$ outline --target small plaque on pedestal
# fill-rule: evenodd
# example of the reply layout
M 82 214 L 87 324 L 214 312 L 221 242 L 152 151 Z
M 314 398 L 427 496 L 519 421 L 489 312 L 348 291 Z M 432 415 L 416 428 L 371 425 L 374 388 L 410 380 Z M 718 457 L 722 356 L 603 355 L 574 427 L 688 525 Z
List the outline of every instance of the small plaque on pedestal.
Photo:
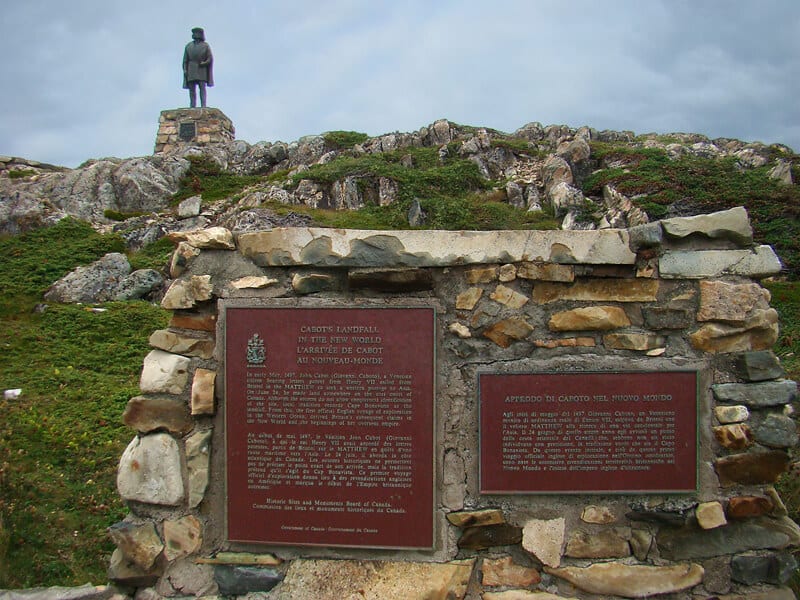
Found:
M 178 136 L 180 140 L 185 141 L 191 141 L 195 138 L 196 132 L 196 126 L 195 122 L 184 122 L 180 123 Z
M 225 312 L 227 535 L 231 541 L 277 544 L 383 548 L 431 548 L 433 544 L 433 479 L 434 310 L 430 308 L 330 308 L 230 307 Z

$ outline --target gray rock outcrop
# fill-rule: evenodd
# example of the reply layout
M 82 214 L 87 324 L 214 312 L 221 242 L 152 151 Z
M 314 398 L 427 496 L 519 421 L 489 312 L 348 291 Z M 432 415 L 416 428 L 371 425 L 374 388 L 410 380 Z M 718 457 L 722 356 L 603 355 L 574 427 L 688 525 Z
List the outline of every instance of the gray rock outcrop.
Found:
M 328 164 L 337 159 L 381 153 L 396 153 L 399 166 L 418 168 L 412 148 L 431 147 L 438 149 L 439 161 L 468 160 L 474 163 L 482 177 L 504 188 L 510 205 L 532 211 L 552 209 L 564 229 L 621 228 L 647 223 L 649 217 L 632 200 L 610 187 L 599 198 L 587 193 L 585 200 L 582 185 L 597 168 L 634 168 L 638 149 L 660 149 L 672 160 L 687 156 L 711 159 L 734 157 L 739 170 L 770 167 L 770 177 L 793 186 L 791 149 L 722 138 L 713 140 L 698 134 L 635 135 L 631 132 L 600 131 L 590 128 L 528 123 L 510 135 L 490 129 L 465 127 L 442 118 L 411 133 L 394 132 L 370 138 L 352 147 L 340 147 L 325 135 L 307 136 L 293 142 L 249 142 L 234 140 L 203 146 L 184 146 L 152 156 L 127 159 L 107 158 L 89 161 L 77 169 L 64 169 L 3 156 L 0 161 L 0 233 L 14 234 L 53 223 L 67 215 L 88 221 L 99 227 L 109 227 L 106 210 L 132 216 L 113 227 L 133 250 L 153 242 L 169 232 L 232 223 L 237 214 L 269 202 L 328 209 L 353 210 L 372 204 L 385 207 L 400 198 L 400 181 L 366 172 L 348 174 L 332 182 L 292 178 L 316 165 Z M 195 197 L 172 209 L 170 202 L 194 159 L 202 158 L 225 172 L 240 175 L 285 175 L 246 188 L 241 196 L 199 206 Z M 706 209 L 687 197 L 668 205 L 667 216 L 691 216 Z M 593 142 L 623 143 L 634 152 L 593 156 Z M 7 176 L 13 169 L 26 176 Z
M 86 266 L 77 268 L 53 284 L 44 295 L 45 300 L 53 302 L 72 303 L 94 303 L 114 300 L 122 281 L 131 272 L 131 267 L 126 257 L 120 253 L 109 253 L 102 258 Z
M 145 297 L 161 287 L 164 283 L 164 278 L 158 271 L 151 269 L 144 269 L 131 272 L 131 266 L 124 254 L 118 253 L 110 253 L 87 266 L 78 267 L 54 283 L 45 293 L 44 299 L 51 302 L 72 303 L 99 303 L 111 301 L 132 300 Z

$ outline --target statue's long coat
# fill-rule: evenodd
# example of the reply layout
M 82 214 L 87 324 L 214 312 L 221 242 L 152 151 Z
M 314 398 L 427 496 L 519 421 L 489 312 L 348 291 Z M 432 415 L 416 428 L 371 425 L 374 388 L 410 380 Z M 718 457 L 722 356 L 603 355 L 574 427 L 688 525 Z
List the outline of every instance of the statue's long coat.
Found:
M 204 81 L 209 86 L 213 86 L 213 58 L 210 47 L 205 41 L 193 41 L 186 44 L 183 60 L 183 72 L 184 74 L 183 87 L 188 88 L 188 83 L 192 81 Z M 200 64 L 208 62 L 206 66 Z

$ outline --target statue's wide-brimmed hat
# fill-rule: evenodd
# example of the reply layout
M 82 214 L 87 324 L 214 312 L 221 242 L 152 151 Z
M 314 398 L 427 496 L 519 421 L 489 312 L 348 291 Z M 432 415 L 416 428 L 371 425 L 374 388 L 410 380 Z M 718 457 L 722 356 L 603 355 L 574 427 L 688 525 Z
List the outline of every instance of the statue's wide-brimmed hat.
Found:
M 200 27 L 195 27 L 191 29 L 192 34 L 193 33 L 197 33 L 204 34 L 204 29 Z

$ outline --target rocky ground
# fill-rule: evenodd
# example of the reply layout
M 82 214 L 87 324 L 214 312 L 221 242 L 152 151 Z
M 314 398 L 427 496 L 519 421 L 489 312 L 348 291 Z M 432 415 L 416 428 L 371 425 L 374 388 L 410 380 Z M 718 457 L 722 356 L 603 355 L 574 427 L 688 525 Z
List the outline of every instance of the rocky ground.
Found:
M 357 209 L 372 201 L 382 206 L 397 199 L 397 182 L 388 177 L 353 174 L 326 185 L 303 179 L 293 184 L 292 176 L 343 157 L 356 157 L 422 147 L 437 147 L 441 162 L 455 156 L 475 162 L 484 178 L 503 191 L 510 204 L 533 211 L 551 208 L 565 229 L 631 226 L 648 220 L 647 215 L 612 188 L 603 191 L 603 198 L 593 198 L 603 206 L 603 215 L 592 224 L 580 223 L 577 218 L 586 199 L 580 185 L 595 169 L 626 168 L 625 159 L 599 160 L 593 156 L 590 142 L 622 143 L 629 148 L 660 148 L 673 158 L 689 155 L 707 158 L 733 157 L 741 171 L 771 165 L 770 176 L 792 184 L 791 150 L 785 146 L 748 143 L 732 139 L 709 139 L 699 134 L 680 134 L 635 136 L 632 132 L 598 131 L 588 127 L 546 126 L 531 122 L 510 135 L 483 128 L 463 127 L 442 119 L 413 133 L 390 133 L 341 149 L 326 135 L 308 136 L 292 143 L 260 142 L 252 145 L 242 140 L 200 148 L 186 147 L 173 154 L 124 159 L 106 158 L 88 161 L 76 169 L 67 169 L 20 158 L 0 157 L 0 232 L 13 234 L 69 216 L 124 231 L 134 245 L 151 241 L 154 226 L 166 231 L 220 224 L 251 228 L 274 226 L 274 222 L 258 222 L 252 215 L 240 220 L 237 214 L 271 199 L 285 204 L 327 208 Z M 189 158 L 201 156 L 213 161 L 222 171 L 240 175 L 260 175 L 265 179 L 240 194 L 235 206 L 225 203 L 209 207 L 179 210 L 170 204 L 190 166 Z M 138 216 L 121 225 L 108 218 L 109 213 Z M 414 169 L 413 158 L 409 154 L 406 167 Z

